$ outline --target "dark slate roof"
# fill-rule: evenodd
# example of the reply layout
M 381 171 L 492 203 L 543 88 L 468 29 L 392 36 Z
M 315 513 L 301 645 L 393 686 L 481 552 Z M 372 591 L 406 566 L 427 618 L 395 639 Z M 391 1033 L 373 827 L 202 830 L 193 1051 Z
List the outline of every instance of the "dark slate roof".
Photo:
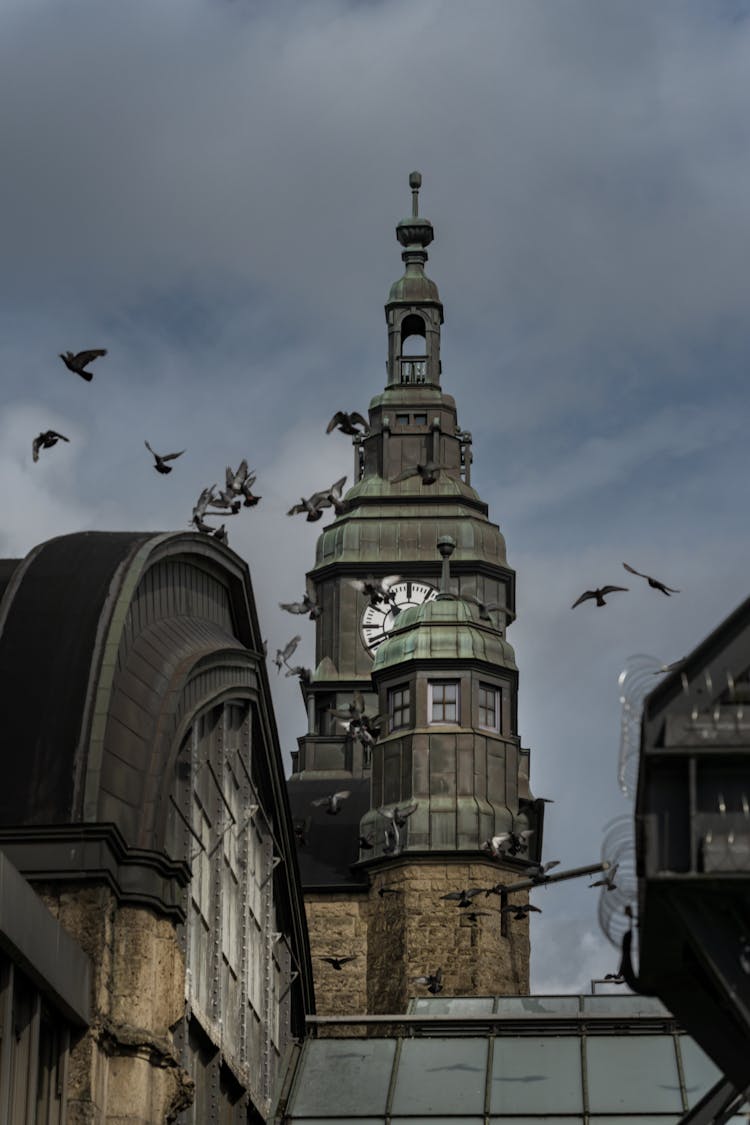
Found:
M 21 561 L 20 559 L 0 559 L 0 602 L 11 578 Z
M 0 603 L 0 729 L 3 733 L 2 786 L 0 790 L 0 825 L 58 823 L 78 819 L 72 808 L 76 752 L 99 623 L 117 568 L 155 532 L 84 532 L 49 540 L 32 551 L 22 563 L 22 577 L 10 604 Z
M 294 778 L 288 781 L 287 786 L 297 841 L 297 854 L 303 890 L 367 887 L 368 881 L 364 872 L 352 872 L 351 865 L 359 859 L 358 841 L 360 820 L 370 806 L 370 778 Z M 324 808 L 316 808 L 310 802 L 342 790 L 350 790 L 350 797 L 341 803 L 341 811 L 335 815 L 328 814 Z M 304 833 L 304 844 L 298 838 Z

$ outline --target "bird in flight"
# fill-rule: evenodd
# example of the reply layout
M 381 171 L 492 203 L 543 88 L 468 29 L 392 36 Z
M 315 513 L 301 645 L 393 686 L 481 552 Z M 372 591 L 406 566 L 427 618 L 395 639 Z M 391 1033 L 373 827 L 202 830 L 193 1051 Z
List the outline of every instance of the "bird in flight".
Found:
M 442 991 L 442 968 L 438 968 L 435 973 L 419 976 L 412 979 L 414 983 L 425 985 L 430 993 L 434 995 Z
M 440 472 L 446 468 L 446 466 L 430 460 L 424 464 L 417 464 L 412 466 L 408 466 L 399 474 L 391 479 L 391 483 L 397 483 L 418 475 L 421 479 L 422 483 L 426 485 L 431 485 L 436 482 Z
M 47 449 L 52 447 L 60 440 L 70 442 L 67 437 L 53 430 L 49 430 L 41 433 L 34 439 L 32 446 L 32 454 L 34 463 L 38 461 L 40 449 Z
M 338 428 L 342 433 L 349 435 L 358 435 L 361 431 L 356 427 L 361 426 L 363 432 L 369 432 L 369 426 L 367 421 L 362 415 L 357 412 L 348 413 L 341 411 L 337 411 L 333 416 L 326 429 L 327 434 L 331 433 L 334 429 Z
M 304 688 L 310 684 L 312 675 L 311 669 L 301 665 L 295 666 L 291 666 L 287 665 L 288 670 L 285 674 L 285 678 L 289 678 L 293 676 L 297 676 Z
M 298 645 L 302 640 L 301 635 L 296 635 L 291 639 L 283 649 L 277 650 L 274 662 L 277 667 L 277 672 L 281 671 L 282 664 L 287 664 L 288 659 L 292 656 Z
M 413 814 L 418 808 L 418 802 L 413 802 L 408 806 L 402 808 L 386 809 L 382 807 L 377 809 L 378 813 L 385 818 L 393 822 L 399 828 L 406 826 L 407 818 Z
M 637 571 L 626 563 L 622 563 L 623 567 L 631 574 L 642 577 L 648 582 L 649 586 L 660 591 L 667 596 L 671 596 L 672 593 L 681 592 L 677 589 L 668 587 L 664 583 L 657 579 Z
M 341 503 L 340 499 L 342 490 L 347 478 L 345 476 L 337 481 L 328 489 L 313 493 L 309 498 L 301 497 L 300 502 L 288 510 L 287 515 L 306 513 L 306 522 L 313 522 L 319 520 L 322 516 L 324 509 Z
M 401 580 L 401 575 L 390 575 L 379 579 L 369 575 L 364 579 L 350 579 L 350 585 L 360 592 L 365 593 L 371 606 L 375 607 L 382 602 L 394 602 L 395 595 L 391 588 Z
M 224 544 L 228 544 L 228 534 L 226 529 L 226 525 L 222 523 L 219 527 L 213 529 L 212 534 L 215 539 Z
M 86 366 L 97 358 L 107 355 L 107 349 L 93 349 L 76 353 L 69 351 L 64 353 L 60 353 L 60 357 L 63 361 L 66 367 L 72 372 L 77 374 L 87 381 L 91 381 L 93 377 L 92 372 L 85 370 Z
M 530 876 L 535 883 L 542 884 L 547 881 L 547 872 L 554 867 L 559 865 L 561 861 L 554 860 L 548 862 L 545 864 L 540 864 L 536 870 Z
M 525 829 L 518 833 L 510 832 L 500 834 L 489 839 L 481 845 L 481 849 L 490 853 L 493 858 L 497 859 L 506 854 L 514 856 L 528 850 L 528 841 L 530 836 L 535 833 L 533 829 Z
M 162 474 L 168 474 L 172 472 L 172 467 L 165 464 L 168 461 L 174 460 L 183 454 L 185 450 L 162 455 L 155 452 L 147 440 L 143 443 L 154 458 L 154 467 L 156 471 Z
M 320 959 L 330 964 L 333 969 L 337 971 L 342 971 L 343 965 L 356 959 L 356 955 L 349 956 L 343 957 L 325 956 L 321 956 Z
M 336 815 L 341 812 L 342 802 L 350 796 L 350 791 L 344 790 L 323 797 L 312 801 L 311 804 L 315 807 L 321 807 L 325 806 L 325 810 L 328 815 Z
M 509 904 L 501 908 L 500 914 L 511 914 L 514 920 L 523 920 L 528 917 L 529 912 L 537 912 L 542 913 L 541 909 L 530 904 Z
M 570 608 L 574 608 L 586 600 L 592 599 L 596 599 L 596 605 L 600 607 L 606 605 L 605 596 L 613 592 L 622 591 L 626 591 L 630 588 L 626 588 L 614 585 L 608 585 L 603 587 L 592 590 L 585 591 L 573 604 Z
M 301 602 L 283 603 L 279 603 L 280 608 L 290 613 L 300 615 L 307 614 L 310 620 L 314 620 L 321 616 L 322 608 L 316 600 L 310 584 L 308 584 L 308 589 L 304 594 Z
M 604 887 L 606 891 L 610 892 L 616 890 L 615 877 L 620 864 L 615 864 L 607 869 L 602 878 L 595 881 L 588 885 L 590 889 L 598 886 Z
M 459 891 L 451 892 L 444 895 L 440 896 L 441 900 L 456 901 L 458 908 L 463 909 L 471 906 L 473 897 L 483 892 L 485 888 L 473 888 L 468 890 L 464 889 Z
M 492 602 L 488 603 L 483 602 L 479 598 L 472 595 L 467 595 L 462 599 L 473 604 L 478 608 L 480 620 L 492 622 L 491 613 L 499 611 L 504 615 L 506 623 L 512 622 L 516 616 L 506 605 Z

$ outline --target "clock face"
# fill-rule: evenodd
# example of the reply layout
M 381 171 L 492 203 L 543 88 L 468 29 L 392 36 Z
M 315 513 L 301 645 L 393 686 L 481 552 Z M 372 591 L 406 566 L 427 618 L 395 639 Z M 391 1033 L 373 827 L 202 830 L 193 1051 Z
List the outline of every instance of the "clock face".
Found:
M 384 601 L 375 606 L 368 604 L 364 609 L 361 620 L 361 635 L 366 648 L 372 654 L 385 639 L 395 624 L 401 611 L 409 607 L 420 605 L 437 597 L 438 590 L 426 582 L 405 580 L 391 586 L 393 601 Z

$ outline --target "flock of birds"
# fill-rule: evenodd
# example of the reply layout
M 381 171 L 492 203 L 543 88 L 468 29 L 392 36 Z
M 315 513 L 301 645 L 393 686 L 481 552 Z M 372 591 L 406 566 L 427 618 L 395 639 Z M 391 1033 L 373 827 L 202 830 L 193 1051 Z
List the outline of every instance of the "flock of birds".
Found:
M 200 532 L 227 543 L 226 524 L 210 525 L 206 518 L 236 516 L 242 507 L 252 508 L 263 498 L 252 491 L 257 478 L 244 458 L 236 470 L 227 465 L 223 490 L 213 484 L 203 489 L 192 511 L 190 523 Z M 381 731 L 382 715 L 367 716 L 363 695 L 356 691 L 346 711 L 333 708 L 328 710 L 367 751 L 374 745 Z M 317 522 L 329 508 L 338 516 L 346 512 L 348 506 L 342 495 L 347 479 L 345 475 L 326 488 L 301 499 L 286 512 L 289 516 L 304 514 L 307 522 Z M 402 831 L 418 807 L 418 801 L 407 806 L 376 810 L 385 819 L 383 853 L 397 856 L 402 848 Z M 401 579 L 400 575 L 350 580 L 352 586 L 365 595 L 372 607 L 384 603 L 397 614 L 393 588 Z M 474 909 L 474 899 L 481 894 L 506 896 L 513 887 L 498 883 L 488 888 L 462 888 L 439 897 L 466 911 L 471 923 L 493 912 Z M 485 841 L 481 848 L 495 860 L 528 852 L 528 841 L 534 830 L 498 834 Z M 89 383 L 93 379 L 90 364 L 108 353 L 100 348 L 59 354 L 66 368 Z M 369 432 L 368 422 L 359 412 L 336 411 L 326 428 L 326 434 L 337 430 L 349 436 L 363 436 Z M 297 676 L 305 687 L 311 679 L 310 668 L 288 664 L 302 638 L 296 634 L 273 658 L 279 672 L 285 667 L 287 676 Z M 419 476 L 423 485 L 433 485 L 447 466 L 430 460 L 408 466 L 390 480 L 395 483 Z M 284 611 L 316 620 L 323 612 L 310 583 L 299 602 L 278 603 Z M 492 623 L 492 613 L 502 612 L 506 622 L 513 620 L 513 613 L 504 605 L 486 602 L 469 594 L 464 599 L 476 606 L 480 620 Z M 53 429 L 40 432 L 32 441 L 32 460 L 37 463 L 41 451 L 53 448 L 59 441 L 69 442 L 69 438 Z M 615 592 L 626 592 L 630 588 L 611 584 L 582 592 L 571 608 L 593 599 L 598 608 L 607 604 L 605 597 Z M 314 807 L 323 807 L 328 815 L 337 815 L 351 791 L 341 789 L 311 802 Z M 144 445 L 153 458 L 155 471 L 165 476 L 173 471 L 170 463 L 183 455 L 185 450 L 160 454 L 145 440 Z M 505 901 L 499 910 L 500 916 L 522 921 L 541 909 L 531 904 L 515 904 Z M 626 571 L 645 580 L 650 587 L 668 596 L 681 592 L 623 562 Z M 424 986 L 434 995 L 442 991 L 442 967 L 412 980 Z M 548 882 L 548 872 L 561 861 L 554 860 L 529 870 L 535 886 Z M 589 886 L 614 890 L 617 864 Z M 320 958 L 338 972 L 357 957 L 353 956 L 324 956 Z M 359 848 L 365 851 L 375 848 L 374 836 L 359 836 Z M 306 843 L 306 825 L 295 824 L 298 845 Z M 398 889 L 381 887 L 379 895 L 398 894 Z M 618 974 L 609 974 L 606 979 L 620 980 Z
M 573 604 L 571 608 L 575 608 L 586 600 L 595 600 L 596 606 L 601 607 L 606 605 L 605 596 L 617 592 L 627 592 L 629 588 L 616 585 L 606 585 L 599 588 L 585 591 Z M 680 591 L 667 585 L 658 579 L 640 572 L 628 564 L 623 562 L 623 567 L 631 574 L 644 578 L 650 587 L 660 591 L 668 597 Z
M 491 886 L 463 888 L 440 895 L 438 900 L 455 903 L 458 909 L 466 911 L 465 917 L 474 925 L 480 916 L 489 917 L 496 913 L 503 919 L 525 921 L 531 912 L 542 913 L 541 908 L 529 903 L 508 902 L 508 895 L 514 891 L 514 885 L 498 882 Z M 510 831 L 493 836 L 480 846 L 492 859 L 501 860 L 508 856 L 518 856 L 528 852 L 529 840 L 534 833 L 532 828 L 517 832 Z M 392 809 L 381 807 L 375 811 L 389 823 L 384 827 L 385 839 L 384 854 L 393 854 L 400 842 L 400 832 L 420 805 L 415 801 L 407 805 Z M 350 794 L 349 790 L 340 790 L 311 801 L 312 806 L 323 808 L 328 815 L 338 815 Z M 545 863 L 532 864 L 525 873 L 535 887 L 549 883 L 549 872 L 560 864 L 560 860 L 552 860 Z M 435 972 L 412 978 L 412 983 L 424 985 L 434 996 L 443 990 L 441 966 Z M 616 878 L 619 864 L 613 864 L 598 878 L 589 884 L 589 888 L 603 888 L 607 893 L 616 890 Z M 319 955 L 319 959 L 328 964 L 336 971 L 342 971 L 344 965 L 357 959 L 357 955 Z M 474 900 L 481 895 L 487 898 L 494 895 L 500 897 L 502 904 L 497 911 L 477 909 Z M 371 850 L 374 846 L 374 837 L 359 835 L 359 845 L 362 850 Z M 383 886 L 378 889 L 378 896 L 397 895 L 402 892 L 397 888 Z M 610 973 L 604 979 L 615 983 L 624 983 L 624 978 L 618 973 Z M 298 835 L 298 843 L 304 844 L 305 840 Z

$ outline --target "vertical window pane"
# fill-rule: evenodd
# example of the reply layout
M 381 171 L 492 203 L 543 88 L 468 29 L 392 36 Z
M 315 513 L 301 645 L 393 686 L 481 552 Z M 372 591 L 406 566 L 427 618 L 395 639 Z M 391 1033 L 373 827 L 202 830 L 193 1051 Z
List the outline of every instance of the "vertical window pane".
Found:
M 436 723 L 447 722 L 455 723 L 459 721 L 458 694 L 459 682 L 451 681 L 431 681 L 429 685 L 430 701 L 430 722 Z

